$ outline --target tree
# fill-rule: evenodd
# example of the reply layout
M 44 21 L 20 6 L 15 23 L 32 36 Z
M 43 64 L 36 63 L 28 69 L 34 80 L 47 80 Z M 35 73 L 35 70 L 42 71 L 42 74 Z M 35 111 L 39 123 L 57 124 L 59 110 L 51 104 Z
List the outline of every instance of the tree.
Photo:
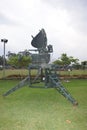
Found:
M 87 67 L 87 61 L 82 61 L 81 63 L 82 69 L 86 69 Z
M 21 67 L 26 67 L 30 64 L 28 63 L 31 63 L 31 57 L 29 56 L 24 56 L 26 55 L 22 56 L 19 56 L 18 59 L 18 66 Z
M 23 68 L 21 67 L 27 67 L 31 61 L 31 60 L 30 56 L 22 56 L 18 54 L 14 55 L 13 55 L 8 58 L 8 64 L 10 64 L 12 66 Z
M 54 61 L 54 64 L 62 65 L 65 66 L 63 65 L 67 66 L 71 64 L 72 63 L 76 64 L 77 62 L 78 64 L 79 59 L 76 59 L 71 56 L 67 56 L 67 55 L 68 54 L 64 53 L 60 55 L 62 56 L 59 58 L 57 59 L 59 60 Z
M 0 56 L 0 65 L 4 66 L 3 65 L 3 56 Z M 7 61 L 5 57 L 5 65 L 7 65 Z
M 69 65 L 71 62 L 68 56 L 66 55 L 68 54 L 63 53 L 61 56 L 60 60 L 61 60 L 63 65 Z
M 4 57 L 0 56 L 0 65 L 3 65 L 3 58 Z
M 63 64 L 61 60 L 57 60 L 53 62 L 54 64 L 59 65 L 63 65 Z

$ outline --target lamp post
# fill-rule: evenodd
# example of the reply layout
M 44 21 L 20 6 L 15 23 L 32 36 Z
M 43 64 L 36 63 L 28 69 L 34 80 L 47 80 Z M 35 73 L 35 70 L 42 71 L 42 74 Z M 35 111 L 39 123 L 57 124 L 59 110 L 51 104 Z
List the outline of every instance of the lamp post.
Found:
M 1 42 L 5 43 L 4 44 L 4 49 L 3 52 L 4 50 L 3 54 L 4 52 L 3 59 L 3 78 L 5 78 L 5 44 L 9 41 L 6 39 L 1 39 Z

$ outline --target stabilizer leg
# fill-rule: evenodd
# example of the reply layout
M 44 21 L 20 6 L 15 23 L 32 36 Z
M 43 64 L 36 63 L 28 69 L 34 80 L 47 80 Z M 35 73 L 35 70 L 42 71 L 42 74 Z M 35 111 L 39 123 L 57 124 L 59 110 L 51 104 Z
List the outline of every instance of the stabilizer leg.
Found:
M 37 82 L 36 81 L 39 77 L 41 73 L 41 67 L 40 69 L 39 67 L 38 72 L 36 76 L 32 82 L 33 83 Z
M 15 86 L 11 89 L 7 91 L 7 92 L 2 95 L 5 96 L 6 96 L 12 93 L 18 89 L 19 89 L 23 87 L 28 84 L 29 84 L 29 76 L 27 77 L 21 81 Z
M 78 103 L 71 95 L 61 83 L 58 79 L 58 78 L 54 76 L 55 77 L 51 76 L 50 77 L 50 78 L 56 90 L 61 94 L 67 99 L 74 105 L 78 105 Z

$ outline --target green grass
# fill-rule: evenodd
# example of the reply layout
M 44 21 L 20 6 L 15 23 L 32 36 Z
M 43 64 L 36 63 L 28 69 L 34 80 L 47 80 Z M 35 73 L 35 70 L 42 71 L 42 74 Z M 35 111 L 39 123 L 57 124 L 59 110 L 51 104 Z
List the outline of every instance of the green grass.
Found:
M 73 70 L 69 72 L 70 71 L 59 71 L 60 73 L 60 75 L 87 75 L 87 69 L 85 70 Z
M 54 89 L 36 89 L 30 88 L 27 86 L 26 86 L 6 97 L 4 97 L 1 95 L 20 81 L 17 80 L 0 80 L 0 130 L 86 130 L 87 128 L 87 80 L 72 80 L 69 82 L 68 83 L 64 82 L 63 83 L 73 96 L 79 103 L 80 104 L 76 107 L 72 106 L 72 104 L 68 101 Z
M 28 75 L 28 70 L 26 69 L 6 69 L 5 72 L 5 76 L 13 75 L 17 74 L 15 75 Z M 3 76 L 3 70 L 0 70 L 0 78 L 4 77 Z
M 6 69 L 5 72 L 5 76 L 13 75 L 17 74 L 15 75 L 28 75 L 28 70 L 26 69 L 12 69 L 14 70 L 10 69 Z M 87 75 L 87 70 L 72 70 L 71 72 L 65 71 L 59 71 L 60 75 Z M 3 70 L 0 70 L 0 78 L 4 77 L 3 76 Z M 35 72 L 35 70 L 33 70 L 32 74 L 36 73 Z

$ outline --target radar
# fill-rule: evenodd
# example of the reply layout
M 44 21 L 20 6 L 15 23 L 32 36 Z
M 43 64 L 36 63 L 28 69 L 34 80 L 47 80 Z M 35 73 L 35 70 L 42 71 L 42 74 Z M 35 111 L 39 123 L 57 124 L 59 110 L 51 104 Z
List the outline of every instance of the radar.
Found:
M 34 37 L 33 38 L 32 42 L 31 40 L 31 45 L 36 48 L 46 48 L 47 44 L 47 39 L 46 34 L 44 29 L 41 29 L 39 33 Z

